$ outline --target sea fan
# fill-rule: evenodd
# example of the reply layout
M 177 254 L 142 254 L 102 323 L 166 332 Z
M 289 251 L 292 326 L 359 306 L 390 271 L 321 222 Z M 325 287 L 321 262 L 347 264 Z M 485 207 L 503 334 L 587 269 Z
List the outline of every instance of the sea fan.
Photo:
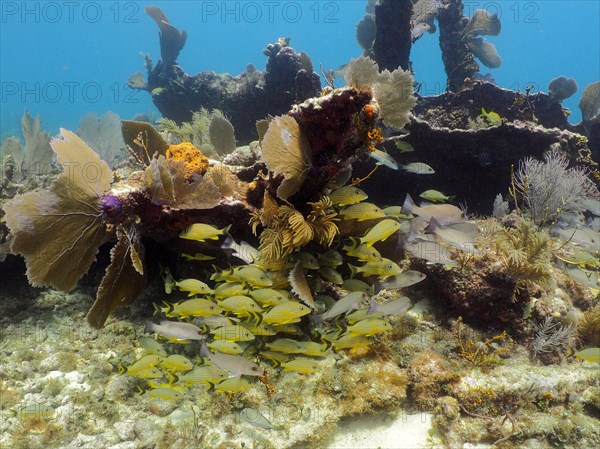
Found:
M 307 177 L 311 159 L 310 148 L 308 143 L 302 134 L 299 126 L 295 119 L 289 116 L 280 116 L 274 118 L 271 122 L 262 144 L 262 157 L 270 171 L 278 175 L 283 175 L 284 179 L 277 191 L 278 198 L 286 200 L 299 190 Z
M 111 251 L 111 263 L 107 268 L 98 290 L 95 302 L 87 314 L 87 319 L 90 325 L 96 328 L 101 328 L 112 310 L 118 307 L 129 305 L 134 302 L 146 285 L 147 277 L 143 266 L 144 248 L 133 226 L 127 230 L 121 225 L 117 225 L 117 242 Z
M 223 156 L 231 153 L 236 150 L 236 142 L 234 128 L 230 121 L 225 117 L 221 111 L 215 110 L 214 109 L 208 130 L 211 144 L 219 155 Z
M 300 300 L 306 304 L 314 310 L 316 306 L 311 290 L 307 282 L 304 271 L 301 261 L 298 261 L 293 268 L 290 273 L 288 279 L 292 288 L 292 290 L 300 299 Z
M 349 63 L 347 73 L 344 79 L 348 85 L 360 91 L 361 90 L 371 89 L 374 84 L 376 83 L 379 77 L 379 68 L 376 62 L 370 58 L 365 56 L 361 56 L 358 58 L 353 60 Z
M 102 159 L 113 166 L 124 158 L 125 154 L 124 150 L 125 146 L 121 132 L 121 124 L 120 117 L 115 113 L 109 111 L 100 117 L 92 112 L 87 114 L 82 117 L 79 124 L 79 129 L 77 133 L 95 152 L 99 154 Z
M 413 78 L 410 72 L 401 69 L 397 69 L 392 72 L 385 70 L 380 75 L 378 83 L 375 87 L 375 96 L 380 108 L 380 115 L 385 125 L 390 127 L 401 128 L 409 121 L 409 114 L 411 110 L 416 104 L 416 99 L 413 94 Z
M 473 37 L 479 35 L 499 36 L 501 29 L 501 23 L 497 15 L 498 14 L 490 14 L 486 9 L 478 9 L 474 11 L 473 16 L 467 24 L 464 30 L 464 34 Z
M 479 37 L 475 37 L 470 39 L 467 44 L 472 53 L 476 57 L 488 68 L 496 68 L 501 67 L 502 61 L 494 45 L 483 38 Z
M 51 146 L 64 170 L 62 176 L 53 184 L 49 190 L 32 192 L 17 196 L 4 205 L 5 220 L 12 234 L 11 251 L 16 254 L 21 254 L 25 258 L 28 279 L 33 286 L 50 286 L 65 291 L 69 291 L 76 287 L 78 281 L 88 270 L 95 258 L 99 248 L 108 238 L 102 217 L 101 196 L 110 186 L 112 175 L 108 166 L 78 135 L 61 128 L 61 137 L 51 140 Z

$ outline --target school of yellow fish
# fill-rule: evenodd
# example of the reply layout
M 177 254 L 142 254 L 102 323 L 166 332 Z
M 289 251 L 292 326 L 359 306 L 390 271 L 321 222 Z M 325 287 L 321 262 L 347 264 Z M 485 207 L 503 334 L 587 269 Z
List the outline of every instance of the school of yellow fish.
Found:
M 368 195 L 356 186 L 346 186 L 331 192 L 330 197 L 342 220 L 379 220 L 362 234 L 346 239 L 338 245 L 340 251 L 330 248 L 315 255 L 305 250 L 295 252 L 290 259 L 280 264 L 264 264 L 257 256 L 256 250 L 249 248 L 247 264 L 223 270 L 215 268 L 210 278 L 174 280 L 166 269 L 163 274 L 167 295 L 177 289 L 189 298 L 176 302 L 165 300 L 155 306 L 158 323 L 148 321 L 146 331 L 157 338 L 143 337 L 138 340 L 144 351 L 142 357 L 127 367 L 121 367 L 122 372 L 146 380 L 149 388 L 143 394 L 165 400 L 176 400 L 188 397 L 192 388 L 232 394 L 254 387 L 257 379 L 267 384 L 264 367 L 259 366 L 267 362 L 286 371 L 309 375 L 320 370 L 320 361 L 332 351 L 347 350 L 356 353 L 372 344 L 376 335 L 389 331 L 393 326 L 387 318 L 405 313 L 412 305 L 406 296 L 381 304 L 371 297 L 383 289 L 400 289 L 422 281 L 426 275 L 413 270 L 403 271 L 396 261 L 383 257 L 374 245 L 400 233 L 408 235 L 408 242 L 437 244 L 437 238 L 415 237 L 412 222 L 421 219 L 434 222 L 434 230 L 439 236 L 469 234 L 468 230 L 449 226 L 465 223 L 464 214 L 456 207 L 444 204 L 417 207 L 409 196 L 403 207 L 382 208 L 366 201 Z M 227 237 L 229 228 L 220 229 L 197 222 L 181 233 L 181 238 L 202 242 Z M 167 347 L 157 340 L 162 340 L 173 349 L 176 345 L 194 343 L 196 356 L 191 358 L 176 353 L 168 355 Z M 310 289 L 308 297 L 296 291 L 291 277 L 300 274 Z M 242 254 L 241 245 L 231 240 L 223 247 L 239 249 L 236 255 Z M 202 254 L 186 255 L 186 260 L 207 260 Z M 434 260 L 430 262 L 451 264 L 451 260 Z M 423 232 L 424 226 L 417 226 L 417 232 Z M 335 293 L 335 298 L 324 292 Z

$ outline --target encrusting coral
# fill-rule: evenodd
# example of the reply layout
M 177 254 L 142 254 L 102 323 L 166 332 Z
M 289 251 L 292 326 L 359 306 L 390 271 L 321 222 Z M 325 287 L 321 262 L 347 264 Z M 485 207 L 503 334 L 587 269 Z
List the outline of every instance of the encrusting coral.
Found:
M 189 142 L 183 142 L 183 143 L 171 145 L 167 148 L 165 155 L 167 159 L 178 161 L 184 161 L 186 169 L 185 179 L 188 181 L 191 180 L 194 174 L 204 175 L 208 169 L 209 161 L 194 145 Z

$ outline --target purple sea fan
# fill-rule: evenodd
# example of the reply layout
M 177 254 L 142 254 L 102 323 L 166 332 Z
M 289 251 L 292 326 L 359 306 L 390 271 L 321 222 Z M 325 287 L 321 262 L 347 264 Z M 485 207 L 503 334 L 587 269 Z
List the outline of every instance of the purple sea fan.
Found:
M 30 192 L 15 197 L 4 205 L 5 220 L 12 234 L 11 251 L 15 254 L 20 254 L 25 258 L 28 279 L 34 287 L 49 286 L 65 291 L 72 291 L 76 286 L 78 281 L 88 270 L 95 258 L 100 246 L 109 239 L 103 220 L 101 201 L 102 194 L 110 187 L 112 176 L 110 168 L 84 141 L 75 134 L 65 129 L 60 129 L 61 136 L 51 140 L 51 146 L 64 170 L 62 174 L 49 190 Z

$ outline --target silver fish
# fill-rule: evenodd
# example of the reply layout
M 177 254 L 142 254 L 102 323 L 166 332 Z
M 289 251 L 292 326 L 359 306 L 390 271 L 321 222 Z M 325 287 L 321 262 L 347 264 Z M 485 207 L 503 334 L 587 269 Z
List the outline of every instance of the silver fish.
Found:
M 329 320 L 349 311 L 357 309 L 362 302 L 368 298 L 368 295 L 364 292 L 352 292 L 339 300 L 325 313 L 319 316 L 320 320 Z
M 231 372 L 236 375 L 261 376 L 265 375 L 265 371 L 256 364 L 243 357 L 236 355 L 223 354 L 218 352 L 212 353 L 209 350 L 205 342 L 203 342 L 200 351 L 200 356 L 209 359 L 216 366 L 220 368 Z
M 378 303 L 372 299 L 370 301 L 370 307 L 367 315 L 378 313 L 382 316 L 389 315 L 397 315 L 406 312 L 412 306 L 410 299 L 407 297 L 401 297 L 401 298 L 394 300 L 381 304 Z
M 154 332 L 165 338 L 181 340 L 202 340 L 206 339 L 206 335 L 202 335 L 200 328 L 192 324 L 188 323 L 164 320 L 157 324 L 147 320 L 145 332 Z
M 371 157 L 377 161 L 376 164 L 379 165 L 383 165 L 394 170 L 398 170 L 398 165 L 396 161 L 387 153 L 381 150 L 376 149 L 369 153 L 370 157 Z
M 441 225 L 435 217 L 432 217 L 428 226 L 425 230 L 426 233 L 434 234 L 438 239 L 466 252 L 477 252 L 476 248 L 476 239 L 478 231 L 475 225 L 474 232 L 463 232 L 462 230 L 455 228 L 451 225 L 445 226 Z
M 240 411 L 240 415 L 246 422 L 256 427 L 268 430 L 274 429 L 272 425 L 257 409 L 247 407 Z
M 435 170 L 427 164 L 422 162 L 415 162 L 405 165 L 401 165 L 401 168 L 409 173 L 417 174 L 422 175 L 427 175 L 434 174 Z
M 221 247 L 223 248 L 232 250 L 232 255 L 242 260 L 248 264 L 254 263 L 254 261 L 258 260 L 259 256 L 258 250 L 246 242 L 242 240 L 239 244 L 232 239 L 231 237 L 227 236 L 224 241 Z
M 408 270 L 394 276 L 383 282 L 379 281 L 375 283 L 375 294 L 379 293 L 383 289 L 398 289 L 410 286 L 422 281 L 426 278 L 425 274 L 418 271 L 412 270 Z
M 456 266 L 457 262 L 451 258 L 450 253 L 446 247 L 436 242 L 421 240 L 419 240 L 415 243 L 406 243 L 405 249 L 414 256 L 434 264 L 442 264 L 448 266 Z
M 413 30 L 411 32 L 411 38 L 414 42 L 415 41 L 421 37 L 425 32 L 429 31 L 431 27 L 429 24 L 425 23 L 418 23 L 418 24 L 414 26 Z
M 429 205 L 423 205 L 420 207 L 416 206 L 411 196 L 407 193 L 405 201 L 402 207 L 402 213 L 412 214 L 417 215 L 426 220 L 431 220 L 432 216 L 436 218 L 440 224 L 445 225 L 451 223 L 461 223 L 467 220 L 464 213 L 460 208 L 449 204 Z

